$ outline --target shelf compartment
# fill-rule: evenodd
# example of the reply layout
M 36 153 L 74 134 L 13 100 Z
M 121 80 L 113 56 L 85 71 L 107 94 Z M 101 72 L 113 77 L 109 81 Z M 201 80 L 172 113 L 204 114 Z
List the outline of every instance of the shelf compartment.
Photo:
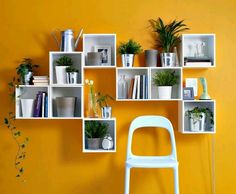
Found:
M 82 138 L 83 146 L 83 152 L 88 153 L 103 153 L 116 152 L 116 119 L 114 118 L 109 119 L 95 118 L 84 118 L 83 121 L 83 134 Z M 112 138 L 113 142 L 113 148 L 112 148 L 108 150 L 104 150 L 102 147 L 102 138 L 100 144 L 99 149 L 88 149 L 88 145 L 87 140 L 85 133 L 85 123 L 90 121 L 96 121 L 107 124 L 108 126 L 108 135 L 109 133 Z
M 214 100 L 187 100 L 179 102 L 179 132 L 186 134 L 211 134 L 216 132 L 216 101 Z M 202 131 L 191 131 L 190 128 L 190 123 L 189 119 L 185 114 L 187 110 L 191 110 L 196 107 L 202 108 L 203 107 L 208 108 L 213 112 L 213 116 L 214 124 L 212 125 L 210 124 L 209 119 L 205 118 L 207 119 L 205 123 L 205 129 Z
M 64 87 L 51 87 L 51 117 L 55 119 L 81 119 L 83 116 L 83 87 L 81 86 L 75 87 L 71 87 L 68 86 Z M 74 117 L 64 117 L 58 116 L 58 114 L 56 104 L 56 98 L 59 97 L 76 97 L 75 106 Z
M 150 74 L 151 76 L 150 81 L 151 95 L 150 95 L 152 100 L 167 100 L 165 101 L 172 100 L 181 100 L 182 98 L 182 68 L 180 67 L 170 68 L 166 67 L 164 68 L 152 67 L 154 68 L 150 68 Z M 154 85 L 152 80 L 156 72 L 166 71 L 167 70 L 175 71 L 175 74 L 179 76 L 179 79 L 178 84 L 174 85 L 172 88 L 172 92 L 171 99 L 159 99 L 158 96 L 158 91 L 157 86 Z

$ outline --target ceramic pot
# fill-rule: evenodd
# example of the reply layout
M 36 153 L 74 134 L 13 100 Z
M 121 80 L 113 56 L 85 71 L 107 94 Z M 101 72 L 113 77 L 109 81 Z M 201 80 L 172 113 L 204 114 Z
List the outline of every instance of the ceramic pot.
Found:
M 111 118 L 112 118 L 112 107 L 108 106 L 103 107 L 101 108 L 102 114 L 102 118 L 106 119 Z
M 134 58 L 134 54 L 122 54 L 122 61 L 123 67 L 133 67 Z
M 157 66 L 157 62 L 158 52 L 157 50 L 145 50 L 145 63 L 147 67 L 155 67 Z
M 173 86 L 158 86 L 158 98 L 161 99 L 171 99 L 172 87 Z
M 28 85 L 33 84 L 31 82 L 32 80 L 33 72 L 29 72 L 25 74 L 24 77 L 24 82 L 22 82 L 26 85 Z
M 68 84 L 77 84 L 78 82 L 78 72 L 67 72 L 66 75 L 66 79 Z
M 75 107 L 75 105 L 76 97 L 57 97 L 56 99 L 57 115 L 59 117 L 74 117 Z
M 102 64 L 102 60 L 101 53 L 99 52 L 88 52 L 87 55 L 87 65 L 90 66 L 101 66 Z
M 67 83 L 66 76 L 66 68 L 70 66 L 57 66 L 55 67 L 56 71 L 56 76 L 57 84 L 65 84 Z
M 176 54 L 174 53 L 161 53 L 161 59 L 162 67 L 174 67 L 176 64 Z
M 100 148 L 100 143 L 101 139 L 99 138 L 88 138 L 87 141 L 88 145 L 88 149 L 91 149 L 96 150 Z
M 192 131 L 196 131 L 194 132 L 199 131 L 204 131 L 205 127 L 205 117 L 206 119 L 205 113 L 199 113 L 201 114 L 201 118 L 195 118 L 197 117 L 193 114 L 195 113 L 192 113 L 190 119 L 190 130 Z
M 32 99 L 21 99 L 21 103 L 22 115 L 24 117 L 33 117 L 34 105 L 34 101 L 36 100 Z

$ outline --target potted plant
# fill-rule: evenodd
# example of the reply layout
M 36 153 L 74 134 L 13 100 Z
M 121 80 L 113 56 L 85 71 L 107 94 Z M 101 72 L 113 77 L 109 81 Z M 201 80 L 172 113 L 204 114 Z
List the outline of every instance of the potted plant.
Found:
M 112 100 L 114 100 L 114 98 L 107 94 L 105 94 L 105 95 L 99 92 L 97 98 L 97 102 L 99 105 L 101 109 L 102 114 L 102 118 L 106 118 L 104 119 L 111 118 L 112 116 L 112 107 L 107 105 L 109 104 L 107 103 L 109 99 Z
M 68 83 L 66 81 L 66 68 L 67 68 L 73 65 L 73 61 L 70 57 L 66 56 L 61 56 L 57 61 L 56 59 L 56 64 L 57 64 L 55 68 L 56 68 L 56 74 L 57 84 L 64 84 Z
M 153 82 L 155 86 L 156 85 L 158 89 L 158 95 L 159 99 L 171 99 L 172 87 L 173 86 L 177 84 L 179 79 L 179 76 L 175 74 L 175 71 L 168 70 L 164 70 L 162 71 L 157 71 L 154 76 L 153 78 Z
M 211 125 L 213 125 L 214 124 L 213 113 L 209 108 L 201 107 L 196 107 L 191 110 L 187 110 L 185 114 L 189 119 L 190 126 L 190 130 L 193 131 L 204 131 L 205 129 L 205 124 L 207 119 L 209 120 Z
M 108 130 L 108 124 L 104 123 L 105 122 L 95 121 L 85 121 L 85 133 L 87 140 L 88 145 L 88 149 L 98 149 L 100 148 L 101 138 L 104 138 L 106 134 L 107 136 Z
M 18 76 L 19 76 L 20 82 L 21 84 L 26 85 L 32 84 L 33 70 L 34 68 L 38 68 L 40 66 L 36 64 L 32 64 L 32 59 L 30 58 L 23 58 L 23 60 L 21 64 L 16 68 Z
M 180 35 L 179 33 L 189 29 L 186 26 L 183 22 L 185 21 L 183 20 L 180 21 L 174 20 L 168 24 L 164 24 L 163 20 L 160 17 L 156 20 L 153 19 L 149 20 L 149 21 L 154 31 L 155 32 L 156 32 L 158 36 L 157 40 L 158 46 L 159 47 L 163 50 L 163 53 L 161 53 L 161 58 L 162 66 L 175 66 L 176 62 L 176 53 L 173 52 L 174 46 L 175 48 L 180 41 Z
M 138 54 L 142 52 L 142 48 L 140 44 L 136 42 L 131 39 L 129 40 L 127 41 L 129 42 L 125 42 L 121 43 L 118 49 L 118 53 L 122 56 L 122 63 L 124 67 L 132 67 L 133 65 L 134 58 L 135 54 Z
M 77 84 L 78 82 L 78 76 L 79 70 L 72 66 L 68 67 L 66 69 L 66 75 L 67 83 L 72 84 Z

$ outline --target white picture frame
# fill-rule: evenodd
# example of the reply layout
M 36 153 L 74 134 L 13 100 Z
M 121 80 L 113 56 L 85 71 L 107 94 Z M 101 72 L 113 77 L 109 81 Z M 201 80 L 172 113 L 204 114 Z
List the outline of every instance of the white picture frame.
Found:
M 185 81 L 185 87 L 192 87 L 194 92 L 194 97 L 198 96 L 198 79 L 196 78 L 186 78 Z
M 107 45 L 96 45 L 94 46 L 94 50 L 95 52 L 99 52 L 101 53 L 102 63 L 101 62 L 102 66 L 111 66 L 111 46 Z

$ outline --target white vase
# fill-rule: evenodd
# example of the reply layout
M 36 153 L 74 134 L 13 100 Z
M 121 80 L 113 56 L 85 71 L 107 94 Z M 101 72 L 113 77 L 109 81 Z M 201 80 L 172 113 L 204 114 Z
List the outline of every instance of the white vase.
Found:
M 171 99 L 172 90 L 172 86 L 158 86 L 158 98 L 161 99 Z
M 162 67 L 172 67 L 176 66 L 176 54 L 174 53 L 161 53 L 161 59 Z
M 56 76 L 57 84 L 65 84 L 67 83 L 66 76 L 66 68 L 70 66 L 57 66 L 55 67 L 56 71 Z
M 201 114 L 201 118 L 196 118 L 196 115 L 195 117 L 193 112 L 191 115 L 190 122 L 190 129 L 191 131 L 200 132 L 204 131 L 205 127 L 205 113 L 199 113 Z
M 24 117 L 28 117 L 26 118 L 30 117 L 33 117 L 34 105 L 34 99 L 21 99 L 21 103 L 22 115 Z
M 122 61 L 123 67 L 133 67 L 134 58 L 134 54 L 122 54 Z
M 76 97 L 56 97 L 57 116 L 60 117 L 74 117 L 75 107 Z

